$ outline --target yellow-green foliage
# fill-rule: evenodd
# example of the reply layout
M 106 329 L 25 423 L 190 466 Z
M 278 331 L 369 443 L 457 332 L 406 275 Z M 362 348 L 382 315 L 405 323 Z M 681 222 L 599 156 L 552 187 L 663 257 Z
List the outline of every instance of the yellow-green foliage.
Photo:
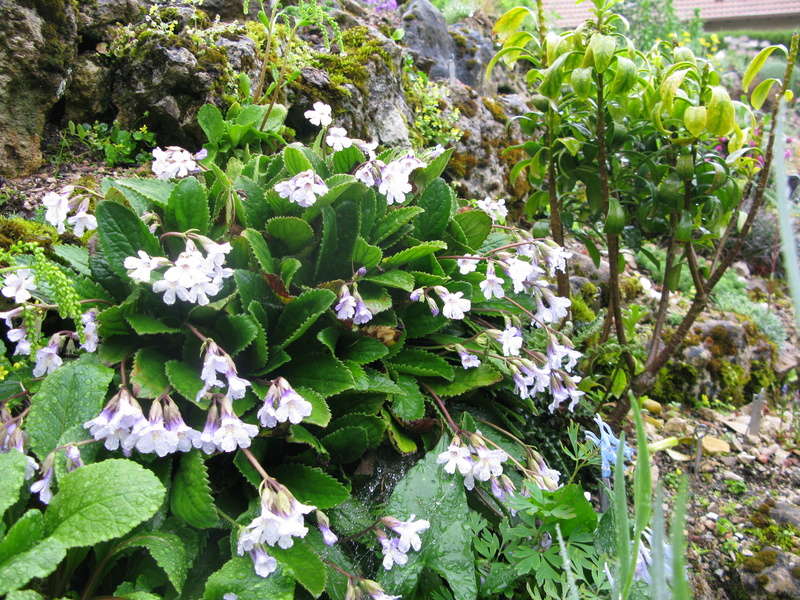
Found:
M 34 242 L 45 248 L 49 247 L 58 241 L 58 235 L 55 229 L 49 225 L 32 221 L 17 217 L 0 217 L 0 248 L 7 250 L 13 243 L 22 241 L 29 242 Z

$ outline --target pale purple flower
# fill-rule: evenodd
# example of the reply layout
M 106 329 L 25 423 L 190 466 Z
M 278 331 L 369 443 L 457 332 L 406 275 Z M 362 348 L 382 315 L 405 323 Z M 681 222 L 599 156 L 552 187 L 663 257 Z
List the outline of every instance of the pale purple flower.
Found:
M 341 320 L 348 320 L 353 318 L 355 314 L 357 302 L 355 297 L 351 294 L 347 285 L 343 285 L 340 290 L 339 301 L 335 307 L 337 318 Z
M 310 416 L 313 409 L 312 405 L 293 389 L 287 380 L 281 376 L 272 381 L 264 400 L 264 404 L 258 412 L 257 417 L 263 426 L 271 428 L 282 422 L 289 422 L 293 424 L 298 424 L 306 417 Z
M 65 223 L 69 209 L 69 204 L 68 193 L 64 194 L 60 194 L 55 192 L 48 192 L 42 199 L 42 204 L 46 209 L 44 218 L 47 223 L 54 226 L 59 234 L 65 233 Z
M 51 488 L 54 471 L 52 464 L 52 459 L 45 462 L 50 464 L 44 470 L 42 478 L 33 483 L 30 487 L 31 492 L 39 495 L 40 501 L 44 504 L 49 504 L 53 495 Z
M 170 432 L 175 435 L 176 440 L 176 450 L 182 452 L 187 452 L 191 450 L 193 446 L 198 448 L 201 433 L 198 431 L 186 425 L 177 406 L 172 399 L 167 396 L 164 401 L 164 420 L 165 428 Z
M 586 439 L 596 445 L 600 452 L 601 464 L 601 476 L 605 479 L 610 478 L 612 473 L 612 465 L 616 464 L 618 449 L 619 449 L 620 439 L 614 435 L 609 425 L 604 422 L 598 413 L 594 419 L 599 429 L 600 434 L 599 438 L 595 433 L 589 431 L 585 432 Z M 623 448 L 623 456 L 625 460 L 632 460 L 634 452 L 626 443 Z
M 384 557 L 382 563 L 385 570 L 390 570 L 395 564 L 400 565 L 405 565 L 408 561 L 408 557 L 406 553 L 399 548 L 400 538 L 388 538 L 381 530 L 375 530 L 381 544 Z
M 309 207 L 316 203 L 317 198 L 327 193 L 329 189 L 322 179 L 311 169 L 310 169 L 297 174 L 290 179 L 276 184 L 274 188 L 278 195 L 302 207 Z
M 97 229 L 97 221 L 94 215 L 87 212 L 89 204 L 88 200 L 84 200 L 75 214 L 67 219 L 67 223 L 73 226 L 73 234 L 78 237 L 82 237 L 85 231 L 91 231 Z
M 85 465 L 81 456 L 79 448 L 72 444 L 68 444 L 65 449 L 66 465 L 67 472 L 71 472 Z
M 258 426 L 245 423 L 238 418 L 233 411 L 230 398 L 224 397 L 220 402 L 220 415 L 218 427 L 214 434 L 213 440 L 216 447 L 223 452 L 232 452 L 239 448 L 248 448 L 251 444 L 252 439 L 258 434 Z
M 505 330 L 501 332 L 498 332 L 497 339 L 502 345 L 502 351 L 505 356 L 519 356 L 523 341 L 522 333 L 519 328 L 512 326 L 507 326 Z
M 458 352 L 461 362 L 463 369 L 467 369 L 479 367 L 481 364 L 479 357 L 464 350 Z
M 58 355 L 59 349 L 60 341 L 55 335 L 48 345 L 40 349 L 36 353 L 36 361 L 32 373 L 36 377 L 41 377 L 50 374 L 63 364 L 63 359 Z
M 355 314 L 353 318 L 353 322 L 357 325 L 361 325 L 366 323 L 370 321 L 373 317 L 372 313 L 360 297 L 358 296 L 355 310 Z
M 375 187 L 380 186 L 382 179 L 382 172 L 386 165 L 381 160 L 370 160 L 359 167 L 354 173 L 354 177 L 369 187 Z
M 329 546 L 332 546 L 338 542 L 338 538 L 330 528 L 330 524 L 326 515 L 320 511 L 316 511 L 315 515 L 317 519 L 318 527 L 322 535 L 324 543 Z
M 487 266 L 485 279 L 480 282 L 479 286 L 486 299 L 490 300 L 493 298 L 504 298 L 504 291 L 503 287 L 504 280 L 495 274 L 495 269 L 494 264 L 490 262 Z
M 326 127 L 332 123 L 332 109 L 329 105 L 319 101 L 314 103 L 312 109 L 305 111 L 304 115 L 306 119 L 308 119 L 310 123 L 317 126 Z
M 35 279 L 32 272 L 28 269 L 19 269 L 5 276 L 3 283 L 3 287 L 1 291 L 2 295 L 8 298 L 13 298 L 14 302 L 20 304 L 29 300 L 32 296 L 30 292 L 36 290 Z
M 277 563 L 276 559 L 267 553 L 263 545 L 259 544 L 249 551 L 249 553 L 253 562 L 255 571 L 258 576 L 265 578 L 272 574 L 277 568 Z
M 340 151 L 353 145 L 353 140 L 347 137 L 347 132 L 344 128 L 338 127 L 332 127 L 328 130 L 328 134 L 326 137 L 326 143 L 335 151 Z
M 138 429 L 147 423 L 145 419 L 139 404 L 126 388 L 121 388 L 119 392 L 111 398 L 98 416 L 85 423 L 84 427 L 88 429 L 93 438 L 98 441 L 103 439 L 105 448 L 110 451 L 117 450 L 120 446 L 130 435 L 133 429 Z
M 477 202 L 477 207 L 489 215 L 493 222 L 503 221 L 508 214 L 508 211 L 505 205 L 504 199 L 492 200 L 489 196 L 484 199 Z
M 128 271 L 128 275 L 133 281 L 145 283 L 149 283 L 151 278 L 152 271 L 162 266 L 170 264 L 168 260 L 163 257 L 151 257 L 145 252 L 140 249 L 137 253 L 138 257 L 130 256 L 124 259 L 123 265 Z
M 492 476 L 496 477 L 502 475 L 502 463 L 508 459 L 508 455 L 504 451 L 497 449 L 489 449 L 485 447 L 478 447 L 476 450 L 476 457 L 473 464 L 472 471 L 472 476 L 479 481 L 488 481 Z
M 446 289 L 437 286 L 436 290 L 440 297 L 443 303 L 442 312 L 444 316 L 450 319 L 460 320 L 465 317 L 465 313 L 469 311 L 471 307 L 471 303 L 469 299 L 463 298 L 463 292 L 450 293 Z
M 409 177 L 414 170 L 425 165 L 412 155 L 408 155 L 387 164 L 382 170 L 381 181 L 377 191 L 386 196 L 387 205 L 390 205 L 395 203 L 400 204 L 404 202 L 407 194 L 412 191 L 412 187 L 409 181 Z
M 401 521 L 391 516 L 383 517 L 381 520 L 385 525 L 400 536 L 397 542 L 397 548 L 402 552 L 408 552 L 412 549 L 418 552 L 421 548 L 421 539 L 418 535 L 431 527 L 429 521 L 423 519 L 415 520 L 415 516 L 413 513 L 407 521 Z
M 444 464 L 443 468 L 445 472 L 452 475 L 457 469 L 463 476 L 471 472 L 473 463 L 470 448 L 462 446 L 458 438 L 454 438 L 447 450 L 439 454 L 437 458 L 437 464 Z
M 200 169 L 195 160 L 196 158 L 200 159 L 201 157 L 197 155 L 193 155 L 187 150 L 177 146 L 169 146 L 162 150 L 160 147 L 155 148 L 152 153 L 154 158 L 152 165 L 152 171 L 159 179 L 184 178 L 191 173 L 198 172 Z
M 208 410 L 206 422 L 204 428 L 199 437 L 193 440 L 193 444 L 200 449 L 206 454 L 211 454 L 218 450 L 215 441 L 217 432 L 219 428 L 219 412 L 216 401 L 212 403 Z
M 13 355 L 30 355 L 32 348 L 30 340 L 27 337 L 27 330 L 23 327 L 18 327 L 20 328 L 10 329 L 7 333 L 7 338 L 11 343 L 15 343 L 16 345 Z
M 166 429 L 163 418 L 163 410 L 159 401 L 155 399 L 151 406 L 148 421 L 133 429 L 130 436 L 123 441 L 123 449 L 130 450 L 134 448 L 139 452 L 145 454 L 153 453 L 162 457 L 177 451 L 178 440 L 176 432 Z
M 83 327 L 84 341 L 81 345 L 81 348 L 91 353 L 96 351 L 99 343 L 98 328 L 96 318 L 96 310 L 92 309 L 81 314 L 81 320 Z
M 477 268 L 480 257 L 476 255 L 467 255 L 462 258 L 457 259 L 457 264 L 459 268 L 459 272 L 462 274 L 466 274 L 474 272 Z

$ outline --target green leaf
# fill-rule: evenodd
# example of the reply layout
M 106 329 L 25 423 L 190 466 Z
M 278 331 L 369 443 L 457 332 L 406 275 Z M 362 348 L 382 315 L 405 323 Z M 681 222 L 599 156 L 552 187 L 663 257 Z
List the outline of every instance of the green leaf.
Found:
M 434 381 L 429 382 L 430 387 L 440 396 L 445 397 L 452 397 L 461 395 L 475 389 L 495 384 L 502 380 L 502 375 L 495 369 L 491 366 L 484 363 L 476 368 L 467 369 L 457 368 L 452 382 L 448 383 L 442 383 Z
M 348 426 L 340 429 L 323 437 L 321 441 L 336 462 L 344 464 L 351 463 L 360 458 L 368 448 L 368 434 L 366 430 L 360 427 Z
M 294 358 L 289 364 L 285 365 L 283 375 L 296 387 L 303 387 L 310 388 L 326 398 L 352 388 L 354 384 L 350 371 L 338 360 L 328 355 L 306 353 Z
M 403 520 L 414 514 L 429 521 L 431 527 L 421 534 L 422 546 L 421 551 L 408 554 L 409 561 L 405 566 L 395 565 L 391 571 L 381 573 L 380 581 L 384 589 L 396 594 L 412 597 L 422 570 L 428 568 L 442 576 L 448 583 L 456 600 L 474 600 L 477 595 L 475 561 L 472 550 L 473 534 L 465 518 L 469 511 L 463 485 L 445 472 L 437 462 L 438 455 L 445 450 L 449 442 L 448 436 L 442 436 L 436 448 L 427 453 L 424 459 L 417 463 L 396 486 L 384 513 Z
M 684 120 L 684 124 L 689 132 L 695 137 L 699 137 L 706 129 L 707 115 L 707 109 L 701 105 L 697 107 L 689 107 L 685 110 L 683 118 Z
M 281 313 L 275 328 L 270 337 L 278 347 L 284 347 L 299 338 L 335 301 L 337 295 L 329 290 L 321 289 L 316 289 L 305 292 L 287 304 Z
M 371 245 L 364 240 L 361 236 L 358 236 L 355 243 L 352 260 L 354 266 L 363 266 L 369 269 L 378 265 L 382 258 L 382 250 L 377 246 Z
M 270 548 L 270 552 L 277 560 L 282 567 L 315 598 L 320 596 L 326 587 L 327 571 L 319 556 L 310 549 L 304 540 L 296 540 L 291 548 L 283 549 L 276 546 Z
M 275 469 L 271 469 L 271 474 L 275 477 L 291 491 L 300 502 L 313 505 L 322 510 L 332 508 L 344 502 L 349 496 L 348 489 L 333 477 L 318 468 L 297 464 L 284 464 Z
M 205 189 L 193 175 L 180 180 L 169 197 L 166 214 L 168 227 L 173 228 L 178 231 L 186 231 L 193 229 L 202 234 L 207 234 L 210 222 L 209 208 L 207 194 Z
M 197 121 L 211 145 L 219 145 L 226 132 L 226 126 L 221 112 L 218 107 L 212 104 L 205 104 L 199 110 L 197 114 Z
M 165 573 L 176 591 L 180 594 L 187 577 L 190 561 L 185 547 L 180 537 L 172 533 L 158 531 L 137 533 L 123 542 L 115 546 L 115 554 L 131 548 L 138 547 L 146 549 L 158 565 Z
M 44 600 L 43 596 L 37 592 L 32 590 L 23 590 L 19 591 L 12 591 L 6 596 L 6 600 Z
M 194 403 L 197 395 L 203 387 L 203 383 L 199 375 L 199 371 L 186 363 L 178 360 L 169 360 L 165 366 L 165 371 L 171 386 L 177 390 L 184 398 Z
M 707 129 L 712 135 L 721 136 L 727 135 L 733 128 L 735 124 L 735 109 L 727 91 L 723 86 L 715 86 L 711 88 L 711 98 L 707 105 Z
M 412 421 L 423 418 L 425 411 L 425 397 L 421 392 L 414 377 L 406 375 L 399 375 L 396 382 L 399 387 L 403 389 L 403 393 L 392 395 L 391 412 L 399 419 L 406 421 Z
M 443 179 L 438 178 L 428 185 L 418 199 L 417 204 L 426 211 L 415 219 L 416 236 L 423 240 L 439 238 L 446 229 L 453 208 L 454 196 L 452 189 Z
M 390 441 L 397 451 L 403 454 L 409 454 L 417 451 L 417 446 L 415 442 L 399 429 L 389 414 L 383 409 L 381 413 L 387 424 L 387 432 Z
M 79 246 L 63 244 L 59 244 L 52 247 L 54 254 L 63 260 L 79 273 L 88 277 L 92 276 L 91 270 L 89 264 L 89 253 L 87 248 Z
M 312 406 L 312 411 L 310 415 L 305 418 L 305 422 L 310 424 L 317 425 L 321 427 L 326 427 L 330 421 L 331 417 L 331 412 L 329 407 L 322 394 L 310 388 L 302 387 L 297 387 L 296 391 L 308 401 Z
M 776 84 L 780 85 L 781 81 L 774 78 L 769 78 L 758 84 L 751 94 L 751 103 L 754 108 L 758 110 L 762 107 L 772 88 Z
M 379 359 L 388 354 L 388 348 L 381 342 L 371 337 L 365 336 L 359 338 L 351 345 L 344 349 L 341 356 L 342 360 L 350 361 L 360 365 L 367 364 Z
M 112 187 L 118 189 L 129 203 L 140 215 L 149 210 L 153 204 L 165 207 L 174 186 L 173 182 L 151 178 L 120 178 L 118 179 L 104 179 L 101 188 L 106 193 Z
M 44 532 L 44 520 L 43 515 L 39 510 L 31 509 L 26 512 L 18 519 L 13 524 L 0 543 L 0 565 L 13 556 L 25 552 L 31 548 L 43 538 Z
M 26 430 L 30 437 L 31 449 L 42 459 L 54 449 L 63 433 L 75 425 L 81 424 L 98 415 L 103 406 L 107 389 L 113 375 L 113 371 L 99 363 L 96 357 L 89 355 L 82 355 L 79 359 L 67 363 L 46 377 L 38 391 L 31 400 L 31 409 L 26 421 Z
M 289 174 L 293 176 L 299 173 L 309 170 L 313 170 L 313 167 L 310 161 L 302 151 L 296 147 L 292 146 L 286 146 L 283 151 L 283 158 L 284 164 Z
M 436 157 L 426 166 L 420 169 L 415 170 L 413 174 L 413 183 L 420 189 L 425 189 L 428 185 L 442 174 L 447 166 L 455 150 L 454 148 L 449 148 Z
M 268 246 L 261 233 L 253 229 L 245 229 L 241 235 L 247 240 L 250 245 L 251 250 L 262 270 L 267 273 L 276 273 L 272 256 Z
M 27 551 L 14 555 L 0 564 L 0 595 L 20 588 L 28 583 L 32 579 L 45 577 L 54 571 L 66 555 L 66 546 L 58 540 L 53 538 L 47 538 L 35 545 Z
M 124 317 L 128 323 L 138 335 L 150 335 L 165 334 L 182 333 L 181 329 L 169 326 L 159 319 L 150 315 L 142 314 L 131 314 Z
M 385 421 L 381 418 L 372 415 L 352 413 L 338 418 L 330 425 L 328 429 L 334 431 L 346 427 L 358 427 L 363 429 L 367 434 L 367 441 L 368 447 L 375 447 L 379 445 L 384 437 L 386 429 Z
M 312 448 L 318 453 L 325 456 L 329 455 L 326 448 L 322 445 L 318 438 L 313 435 L 304 427 L 300 425 L 289 425 L 289 434 L 286 439 L 290 443 L 306 444 Z
M 401 251 L 391 256 L 385 258 L 381 261 L 384 267 L 397 266 L 405 264 L 433 254 L 438 251 L 446 248 L 447 244 L 443 241 L 436 240 L 425 242 Z
M 387 213 L 384 218 L 377 223 L 371 237 L 371 242 L 377 244 L 392 235 L 404 225 L 412 220 L 415 216 L 424 212 L 424 208 L 413 206 L 408 206 L 395 209 Z
M 401 289 L 410 292 L 414 289 L 414 277 L 409 273 L 399 270 L 393 270 L 365 277 L 364 280 L 370 282 L 381 285 Z
M 0 484 L 0 518 L 4 512 L 18 500 L 19 496 L 19 492 L 25 480 L 25 472 L 27 463 L 27 459 L 24 454 L 15 449 L 0 454 L 0 471 L 3 475 Z
M 271 291 L 261 275 L 253 271 L 241 269 L 234 270 L 234 278 L 241 302 L 243 307 L 249 307 L 252 302 L 260 303 L 272 297 Z
M 301 218 L 288 216 L 275 217 L 267 221 L 266 230 L 268 234 L 284 243 L 289 253 L 295 253 L 309 243 L 313 238 L 313 231 L 310 225 Z
M 423 376 L 436 376 L 444 378 L 451 382 L 454 378 L 454 371 L 452 366 L 445 360 L 439 356 L 427 351 L 418 349 L 405 348 L 391 359 L 388 363 L 399 372 Z
M 233 557 L 217 571 L 210 575 L 206 583 L 203 595 L 203 600 L 223 600 L 225 594 L 234 593 L 239 600 L 294 600 L 295 586 L 294 580 L 281 571 L 272 574 L 266 578 L 256 575 L 251 558 L 247 557 Z
M 68 474 L 59 482 L 59 489 L 53 498 L 45 514 L 46 528 L 50 535 L 68 547 L 91 546 L 99 542 L 122 536 L 155 513 L 164 500 L 165 488 L 152 472 L 129 460 L 119 459 L 108 459 L 101 462 L 87 465 Z
M 777 49 L 782 49 L 785 53 L 785 47 L 778 45 L 772 45 L 762 49 L 756 56 L 755 56 L 747 67 L 742 78 L 742 88 L 744 92 L 748 92 L 753 80 L 763 67 L 770 55 Z
M 254 318 L 248 314 L 240 314 L 238 315 L 226 315 L 218 319 L 214 325 L 215 337 L 220 346 L 226 350 L 230 355 L 234 356 L 238 354 L 251 344 L 258 334 L 259 330 Z
M 167 357 L 154 348 L 142 348 L 135 354 L 133 368 L 131 372 L 131 381 L 134 387 L 136 397 L 156 398 L 167 392 L 170 384 L 165 372 L 165 365 Z
M 171 512 L 193 527 L 201 529 L 215 527 L 219 521 L 211 492 L 208 478 L 208 474 L 203 455 L 197 449 L 182 455 L 174 480 L 170 495 L 170 506 Z
M 530 16 L 535 24 L 537 21 L 535 13 L 528 7 L 519 6 L 509 10 L 500 17 L 496 22 L 492 30 L 502 42 L 512 34 L 520 30 L 524 21 Z
M 95 214 L 98 222 L 98 235 L 101 249 L 113 273 L 127 280 L 127 271 L 123 264 L 125 259 L 129 256 L 136 256 L 138 251 L 142 250 L 155 257 L 163 254 L 157 239 L 150 233 L 146 226 L 134 213 L 124 206 L 115 202 L 104 201 L 97 205 Z
M 353 145 L 349 147 L 333 153 L 333 167 L 335 172 L 340 174 L 349 173 L 353 167 L 364 162 L 366 158 L 359 148 Z

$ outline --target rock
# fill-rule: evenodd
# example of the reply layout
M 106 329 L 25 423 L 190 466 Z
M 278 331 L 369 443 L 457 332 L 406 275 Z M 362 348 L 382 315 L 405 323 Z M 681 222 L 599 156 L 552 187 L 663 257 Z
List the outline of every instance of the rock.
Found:
M 93 53 L 80 55 L 76 61 L 65 97 L 65 105 L 64 120 L 71 121 L 78 123 L 91 122 L 95 120 L 105 121 L 112 120 L 107 117 L 112 108 L 111 99 L 108 93 L 112 80 L 112 69 L 104 63 L 103 59 L 100 55 Z
M 684 435 L 688 434 L 690 427 L 688 420 L 678 417 L 669 418 L 664 425 L 664 432 L 677 435 Z
M 481 91 L 482 89 L 484 75 L 487 65 L 495 53 L 494 44 L 490 36 L 492 24 L 486 17 L 472 17 L 454 24 L 449 30 L 454 43 L 454 56 L 456 68 L 455 75 L 458 80 Z
M 790 553 L 771 548 L 766 548 L 744 561 L 744 568 L 741 572 L 741 581 L 746 590 L 758 593 L 766 592 L 773 598 L 800 598 L 800 580 L 791 575 L 800 563 L 800 557 Z
M 800 529 L 800 506 L 799 506 L 785 502 L 777 502 L 770 510 L 770 515 L 777 523 L 788 524 Z
M 113 101 L 118 110 L 117 119 L 123 128 L 135 128 L 141 124 L 143 114 L 148 113 L 147 124 L 157 134 L 160 144 L 177 145 L 193 148 L 202 143 L 204 137 L 196 121 L 196 113 L 202 105 L 208 103 L 221 103 L 222 94 L 231 93 L 234 83 L 232 77 L 234 71 L 249 73 L 255 78 L 256 62 L 255 43 L 247 37 L 217 30 L 213 26 L 204 30 L 202 39 L 192 36 L 173 36 L 157 33 L 135 39 L 131 50 L 123 56 L 115 73 Z
M 107 42 L 111 40 L 114 26 L 120 24 L 125 24 L 137 21 L 147 9 L 150 3 L 146 0 L 93 0 L 89 2 L 79 2 L 78 29 L 83 45 L 95 44 L 102 41 Z
M 0 0 L 0 114 L 0 175 L 15 177 L 30 173 L 40 166 L 42 159 L 40 144 L 48 112 L 63 95 L 77 48 L 77 20 L 73 3 L 66 0 L 22 4 L 11 0 Z
M 722 420 L 722 415 L 716 411 L 710 408 L 706 407 L 700 407 L 697 412 L 705 420 L 713 422 L 717 422 Z
M 456 69 L 455 62 L 455 44 L 447 28 L 447 24 L 441 12 L 427 0 L 411 0 L 405 7 L 402 18 L 405 33 L 403 41 L 414 57 L 416 65 L 433 79 L 448 79 L 455 76 Z
M 663 409 L 662 405 L 658 402 L 654 400 L 650 399 L 646 399 L 642 401 L 642 407 L 647 410 L 652 414 L 656 415 L 660 415 L 662 413 Z
M 735 472 L 730 470 L 727 470 L 722 473 L 722 477 L 723 481 L 732 480 L 732 481 L 745 482 L 744 478 Z M 727 456 L 722 458 L 728 458 Z
M 704 367 L 712 360 L 712 354 L 705 346 L 701 345 L 687 347 L 683 351 L 683 359 L 690 365 L 697 367 Z
M 710 455 L 726 454 L 730 452 L 730 446 L 728 442 L 712 436 L 707 435 L 702 438 L 702 445 L 704 452 Z

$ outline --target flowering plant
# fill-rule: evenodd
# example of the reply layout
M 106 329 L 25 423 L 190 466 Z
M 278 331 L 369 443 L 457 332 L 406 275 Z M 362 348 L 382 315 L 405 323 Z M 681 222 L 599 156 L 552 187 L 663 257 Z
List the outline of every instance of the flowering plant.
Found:
M 199 154 L 174 147 L 154 151 L 153 177 L 104 180 L 102 197 L 50 193 L 44 200 L 45 219 L 59 230 L 95 236 L 87 246 L 57 245 L 51 251 L 20 243 L 4 254 L 2 293 L 13 305 L 3 313 L 14 362 L 4 371 L 0 460 L 11 476 L 1 485 L 11 504 L 34 507 L 16 522 L 45 518 L 48 527 L 24 551 L 49 563 L 37 570 L 7 574 L 0 565 L 0 593 L 17 589 L 43 577 L 65 588 L 82 573 L 70 562 L 58 568 L 67 550 L 114 538 L 121 540 L 96 561 L 82 565 L 89 573 L 83 597 L 107 588 L 105 567 L 126 548 L 146 548 L 166 576 L 136 588 L 146 593 L 177 594 L 204 583 L 204 598 L 268 590 L 283 597 L 299 585 L 312 595 L 391 597 L 389 592 L 411 593 L 424 567 L 438 568 L 451 587 L 470 586 L 471 558 L 466 527 L 448 528 L 454 512 L 466 508 L 466 491 L 489 493 L 503 507 L 525 479 L 548 490 L 557 488 L 559 476 L 539 458 L 523 466 L 502 436 L 481 433 L 475 422 L 457 424 L 445 401 L 454 397 L 480 402 L 487 388 L 506 388 L 527 409 L 572 410 L 582 396 L 574 370 L 580 355 L 555 325 L 564 320 L 570 303 L 552 293 L 550 281 L 569 256 L 563 248 L 505 224 L 504 201 L 489 198 L 473 203 L 457 199 L 441 175 L 451 153 L 438 148 L 417 155 L 404 151 L 377 152 L 377 144 L 349 137 L 326 105 L 317 102 L 305 115 L 320 131 L 311 145 L 292 144 L 269 156 L 231 147 L 236 128 L 213 107 L 204 108 L 199 121 L 210 141 Z M 441 515 L 395 491 L 387 507 L 351 517 L 360 478 L 374 471 L 375 456 L 390 447 L 401 456 L 436 447 L 423 464 L 452 498 Z M 215 566 L 206 583 L 186 579 L 202 545 L 218 542 L 229 535 L 230 548 L 209 559 Z M 383 555 L 376 581 L 360 576 L 351 552 L 357 546 L 373 547 Z M 451 567 L 435 559 L 448 544 L 462 554 Z M 259 110 L 256 120 L 280 137 L 274 116 Z M 440 415 L 450 432 L 442 436 L 436 418 Z M 34 498 L 19 492 L 25 479 Z M 95 522 L 91 512 L 100 506 L 104 516 Z M 451 485 L 456 470 L 465 486 Z

